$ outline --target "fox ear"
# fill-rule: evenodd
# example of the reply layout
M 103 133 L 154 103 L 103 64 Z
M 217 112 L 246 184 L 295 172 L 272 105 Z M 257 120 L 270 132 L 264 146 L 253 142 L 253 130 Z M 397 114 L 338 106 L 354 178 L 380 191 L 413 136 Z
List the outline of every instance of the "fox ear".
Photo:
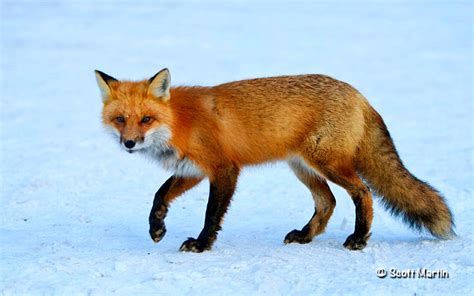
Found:
M 96 79 L 102 95 L 102 100 L 104 101 L 111 96 L 111 92 L 109 83 L 118 81 L 118 80 L 98 70 L 95 70 Z
M 148 80 L 149 84 L 148 89 L 148 93 L 151 94 L 157 98 L 159 98 L 165 101 L 169 100 L 170 96 L 170 90 L 169 92 L 171 79 L 169 70 L 166 68 L 164 68 Z

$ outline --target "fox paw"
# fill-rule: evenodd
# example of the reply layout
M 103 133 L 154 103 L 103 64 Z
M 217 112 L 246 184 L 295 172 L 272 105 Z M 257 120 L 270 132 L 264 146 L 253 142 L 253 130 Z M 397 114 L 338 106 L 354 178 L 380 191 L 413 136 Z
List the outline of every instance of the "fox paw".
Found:
M 285 244 L 292 243 L 297 243 L 304 244 L 308 243 L 312 241 L 312 238 L 308 237 L 308 236 L 307 232 L 302 231 L 298 230 L 295 229 L 287 234 L 285 237 L 284 242 Z
M 185 241 L 184 241 L 180 248 L 180 251 L 187 252 L 191 252 L 200 253 L 204 251 L 212 249 L 210 245 L 202 242 L 193 238 L 189 238 Z
M 363 236 L 353 234 L 349 235 L 343 245 L 346 248 L 350 250 L 361 250 L 365 248 L 367 244 L 368 239 L 370 238 L 370 234 Z
M 161 221 L 162 222 L 156 221 L 150 221 L 150 227 L 149 232 L 152 239 L 155 243 L 157 243 L 162 240 L 166 233 L 166 229 L 165 224 Z

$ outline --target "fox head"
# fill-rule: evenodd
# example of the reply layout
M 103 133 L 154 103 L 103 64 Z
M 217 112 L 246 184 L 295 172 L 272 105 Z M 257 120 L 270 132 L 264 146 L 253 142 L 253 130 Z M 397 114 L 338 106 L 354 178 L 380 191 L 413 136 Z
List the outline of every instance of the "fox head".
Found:
M 149 79 L 135 82 L 129 81 L 120 81 L 98 70 L 95 71 L 97 82 L 101 92 L 103 104 L 102 118 L 104 126 L 117 136 L 120 143 L 123 148 L 130 153 L 141 150 L 145 150 L 151 147 L 159 149 L 167 147 L 171 134 L 171 114 L 169 106 L 170 94 L 170 72 L 165 68 Z

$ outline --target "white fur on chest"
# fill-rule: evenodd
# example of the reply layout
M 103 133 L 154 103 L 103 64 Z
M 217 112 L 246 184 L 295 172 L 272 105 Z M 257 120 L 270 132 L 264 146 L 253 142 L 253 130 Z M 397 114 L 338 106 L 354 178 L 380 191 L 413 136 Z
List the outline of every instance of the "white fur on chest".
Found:
M 157 154 L 156 152 L 151 156 L 155 159 L 162 165 L 164 169 L 174 172 L 177 175 L 183 177 L 196 177 L 203 176 L 203 173 L 192 161 L 185 157 L 179 159 L 177 152 L 171 149 L 166 151 L 162 151 Z
M 161 164 L 165 170 L 172 171 L 175 175 L 183 177 L 199 177 L 204 175 L 201 169 L 192 161 L 186 157 L 180 157 L 176 150 L 169 146 L 168 142 L 170 138 L 170 131 L 166 128 L 160 128 L 146 135 L 145 136 L 145 145 L 146 147 L 143 152 Z

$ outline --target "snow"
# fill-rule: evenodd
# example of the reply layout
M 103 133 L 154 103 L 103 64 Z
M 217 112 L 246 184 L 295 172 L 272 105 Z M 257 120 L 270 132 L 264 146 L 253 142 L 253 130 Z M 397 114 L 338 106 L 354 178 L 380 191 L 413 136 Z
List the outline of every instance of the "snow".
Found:
M 29 294 L 208 295 L 409 294 L 473 294 L 473 167 L 472 4 L 468 1 L 346 1 L 342 2 L 316 1 L 281 2 L 267 1 L 166 1 L 162 2 L 108 1 L 2 1 L 1 108 L 1 221 L 0 290 L 3 295 Z M 144 158 L 123 152 L 103 129 L 100 120 L 101 101 L 93 70 L 98 69 L 118 78 L 139 79 L 151 76 L 164 67 L 169 67 L 174 84 L 210 85 L 243 78 L 302 73 L 323 73 L 348 82 L 360 90 L 384 117 L 404 163 L 418 177 L 429 182 L 444 194 L 455 216 L 458 238 L 441 242 L 427 235 L 415 233 L 376 204 L 371 240 L 363 251 L 348 251 L 341 246 L 354 226 L 354 206 L 343 189 L 331 185 L 338 203 L 326 232 L 307 245 L 283 245 L 283 238 L 290 230 L 303 227 L 312 214 L 313 206 L 310 194 L 283 163 L 245 169 L 221 232 L 212 251 L 199 254 L 178 252 L 179 245 L 189 236 L 196 237 L 202 227 L 208 190 L 206 181 L 172 204 L 167 221 L 168 234 L 158 245 L 148 237 L 148 216 L 154 193 L 170 174 Z M 378 279 L 376 268 L 447 270 L 449 279 Z

